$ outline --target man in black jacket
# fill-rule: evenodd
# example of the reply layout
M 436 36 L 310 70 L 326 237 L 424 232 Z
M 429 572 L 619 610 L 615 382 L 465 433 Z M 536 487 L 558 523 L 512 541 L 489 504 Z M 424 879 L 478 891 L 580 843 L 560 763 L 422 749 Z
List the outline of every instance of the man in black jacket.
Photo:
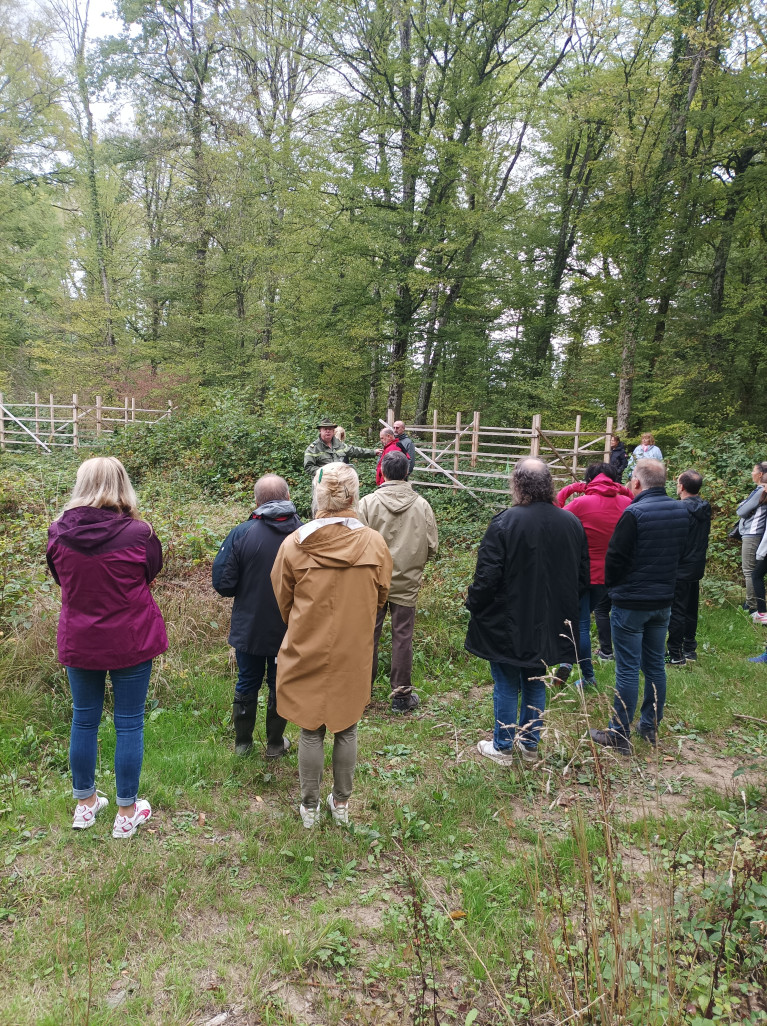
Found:
M 301 525 L 284 479 L 276 475 L 266 475 L 257 481 L 254 489 L 257 508 L 246 521 L 233 529 L 219 549 L 212 568 L 212 585 L 220 595 L 234 597 L 228 642 L 235 650 L 239 670 L 233 706 L 236 754 L 245 756 L 252 748 L 258 696 L 265 670 L 268 689 L 266 716 L 266 757 L 277 758 L 287 751 L 290 742 L 284 735 L 286 721 L 276 713 L 276 657 L 286 630 L 273 591 L 270 575 L 278 551 L 284 539 Z
M 689 516 L 689 530 L 687 546 L 679 564 L 669 623 L 667 646 L 668 650 L 667 663 L 672 666 L 680 666 L 697 659 L 697 648 L 696 637 L 699 607 L 699 581 L 704 577 L 711 522 L 711 505 L 699 495 L 704 480 L 699 473 L 691 469 L 681 473 L 677 479 L 677 494 L 686 508 Z
M 624 444 L 617 435 L 612 435 L 611 440 L 611 448 L 609 462 L 614 469 L 617 475 L 616 481 L 621 482 L 623 475 L 628 464 L 628 457 L 626 453 Z
M 579 620 L 579 596 L 589 587 L 589 558 L 585 531 L 578 518 L 554 505 L 553 481 L 547 464 L 529 457 L 516 465 L 511 481 L 515 505 L 497 515 L 491 522 L 480 545 L 473 583 L 468 590 L 466 605 L 471 614 L 465 645 L 468 651 L 489 661 L 494 685 L 494 740 L 481 740 L 477 747 L 482 755 L 504 765 L 511 764 L 516 737 L 519 753 L 525 761 L 535 763 L 545 702 L 545 675 L 550 665 L 577 661 L 575 642 Z
M 630 731 L 638 699 L 640 667 L 646 679 L 638 733 L 650 743 L 655 744 L 658 725 L 662 719 L 666 693 L 665 642 L 678 565 L 688 540 L 688 514 L 684 505 L 668 496 L 665 491 L 666 471 L 662 461 L 646 458 L 637 462 L 629 486 L 635 496 L 618 521 L 608 547 L 605 563 L 605 580 L 612 603 L 611 624 L 616 667 L 616 685 L 613 716 L 607 729 L 589 731 L 596 744 L 614 748 L 624 754 L 631 754 Z

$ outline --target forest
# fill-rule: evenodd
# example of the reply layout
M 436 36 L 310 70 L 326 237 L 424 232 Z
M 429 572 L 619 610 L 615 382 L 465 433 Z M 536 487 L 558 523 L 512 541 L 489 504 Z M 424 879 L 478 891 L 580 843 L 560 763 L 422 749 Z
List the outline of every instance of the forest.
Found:
M 33 390 L 184 400 L 245 390 L 254 399 L 293 388 L 358 428 L 369 430 L 388 407 L 411 422 L 424 423 L 428 411 L 482 410 L 485 423 L 515 424 L 542 410 L 569 425 L 576 411 L 597 426 L 614 413 L 621 433 L 661 427 L 678 436 L 690 427 L 728 431 L 764 425 L 767 397 L 757 384 L 767 368 L 767 13 L 761 0 L 341 0 L 163 0 L 116 0 L 111 36 L 85 0 L 52 0 L 45 8 L 0 0 L 0 392 L 24 402 Z

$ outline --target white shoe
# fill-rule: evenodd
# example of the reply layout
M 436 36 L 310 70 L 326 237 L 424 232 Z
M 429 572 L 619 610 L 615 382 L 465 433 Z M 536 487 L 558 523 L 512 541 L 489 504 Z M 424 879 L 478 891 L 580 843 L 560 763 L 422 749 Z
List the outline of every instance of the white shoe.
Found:
M 97 793 L 96 794 L 97 799 L 93 806 L 79 803 L 76 807 L 72 825 L 73 829 L 87 829 L 94 825 L 96 817 L 100 811 L 108 805 L 108 797 Z
M 529 765 L 535 765 L 539 760 L 537 744 L 535 747 L 525 746 L 521 741 L 517 740 L 516 744 L 516 748 L 523 762 Z
M 477 748 L 480 754 L 488 758 L 501 765 L 508 766 L 513 765 L 513 756 L 512 751 L 504 752 L 497 750 L 491 740 L 482 740 L 478 742 Z
M 752 620 L 757 623 L 767 625 L 767 613 L 761 613 L 756 611 L 751 614 Z
M 304 828 L 310 829 L 314 827 L 319 823 L 320 817 L 320 804 L 314 809 L 307 809 L 302 803 L 300 809 L 300 813 Z
M 127 839 L 133 836 L 136 832 L 139 826 L 151 818 L 152 812 L 149 802 L 142 799 L 136 799 L 134 814 L 130 816 L 117 815 L 114 822 L 112 834 L 113 838 L 122 839 Z
M 348 805 L 336 805 L 332 792 L 328 796 L 327 801 L 327 805 L 334 821 L 339 824 L 344 825 L 349 825 Z

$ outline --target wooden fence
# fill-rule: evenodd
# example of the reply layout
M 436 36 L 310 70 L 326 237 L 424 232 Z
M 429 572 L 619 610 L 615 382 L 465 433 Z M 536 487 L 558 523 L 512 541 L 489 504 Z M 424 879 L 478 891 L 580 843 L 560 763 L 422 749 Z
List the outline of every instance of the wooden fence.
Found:
M 80 404 L 75 393 L 70 403 L 56 403 L 52 394 L 46 402 L 35 392 L 33 403 L 6 403 L 0 392 L 0 449 L 15 446 L 33 445 L 48 452 L 54 447 L 68 447 L 79 448 L 81 441 L 88 440 L 139 424 L 152 424 L 171 417 L 173 406 L 169 400 L 165 410 L 137 408 L 135 398 L 125 398 L 122 406 L 103 405 L 101 396 L 96 396 L 93 404 Z
M 564 484 L 582 478 L 586 465 L 596 462 L 608 462 L 614 419 L 607 416 L 604 432 L 582 430 L 580 414 L 576 418 L 574 430 L 542 429 L 541 414 L 533 416 L 530 427 L 518 428 L 481 425 L 480 412 L 475 411 L 470 421 L 464 424 L 461 412 L 456 415 L 455 424 L 440 424 L 437 410 L 433 410 L 431 425 L 410 425 L 405 428 L 416 446 L 418 458 L 410 479 L 411 483 L 419 487 L 434 487 L 466 490 L 476 498 L 482 493 L 509 496 L 509 476 L 517 461 L 526 455 L 542 458 L 549 466 L 555 481 Z M 388 410 L 388 425 L 393 423 L 393 410 Z

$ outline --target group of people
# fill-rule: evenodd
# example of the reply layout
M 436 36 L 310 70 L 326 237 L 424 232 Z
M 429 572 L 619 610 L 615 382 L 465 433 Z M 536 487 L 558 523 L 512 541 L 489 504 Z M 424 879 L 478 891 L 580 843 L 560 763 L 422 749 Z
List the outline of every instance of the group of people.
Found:
M 219 594 L 234 597 L 229 638 L 238 662 L 232 714 L 237 755 L 252 751 L 260 688 L 267 679 L 265 758 L 276 759 L 288 752 L 287 721 L 299 726 L 298 759 L 302 823 L 312 829 L 321 819 L 325 734 L 333 733 L 333 785 L 324 802 L 334 822 L 346 824 L 357 754 L 357 725 L 370 701 L 378 666 L 378 647 L 387 611 L 392 625 L 390 700 L 393 713 L 411 713 L 421 701 L 412 686 L 413 636 L 417 600 L 425 565 L 438 551 L 438 529 L 432 508 L 408 483 L 411 461 L 401 447 L 385 444 L 380 452 L 355 449 L 336 437 L 332 421 L 322 421 L 319 440 L 308 448 L 304 466 L 313 477 L 312 520 L 302 524 L 283 478 L 269 473 L 255 482 L 255 511 L 227 535 L 214 560 L 211 583 Z M 489 663 L 493 684 L 494 725 L 492 738 L 478 742 L 481 755 L 507 765 L 517 753 L 526 763 L 537 762 L 549 667 L 564 681 L 577 663 L 581 688 L 595 684 L 589 618 L 595 613 L 600 639 L 599 658 L 615 658 L 616 680 L 613 714 L 606 728 L 591 730 L 592 742 L 629 754 L 642 670 L 644 689 L 637 732 L 654 746 L 666 696 L 666 666 L 695 660 L 699 581 L 704 574 L 711 508 L 701 497 L 702 476 L 692 469 L 678 475 L 676 500 L 667 495 L 665 465 L 645 452 L 634 464 L 627 488 L 614 462 L 590 465 L 583 480 L 555 494 L 550 468 L 538 458 L 521 459 L 510 478 L 514 504 L 493 518 L 482 540 L 465 604 L 470 613 L 465 648 Z M 114 691 L 116 814 L 112 836 L 127 839 L 153 815 L 149 802 L 139 796 L 145 704 L 153 660 L 168 648 L 165 625 L 149 587 L 162 567 L 162 548 L 150 524 L 139 517 L 135 492 L 122 464 L 113 457 L 96 457 L 81 464 L 70 500 L 49 531 L 47 563 L 63 594 L 57 649 L 69 677 L 73 705 L 70 756 L 75 804 L 73 828 L 88 829 L 109 802 L 95 787 L 97 738 L 108 674 Z M 767 464 L 759 464 L 754 491 L 741 508 L 744 560 L 752 524 L 767 517 Z M 360 501 L 358 476 L 347 459 L 378 454 L 381 483 Z M 765 563 L 761 539 L 752 552 L 755 568 Z M 764 613 L 764 587 L 753 592 Z

